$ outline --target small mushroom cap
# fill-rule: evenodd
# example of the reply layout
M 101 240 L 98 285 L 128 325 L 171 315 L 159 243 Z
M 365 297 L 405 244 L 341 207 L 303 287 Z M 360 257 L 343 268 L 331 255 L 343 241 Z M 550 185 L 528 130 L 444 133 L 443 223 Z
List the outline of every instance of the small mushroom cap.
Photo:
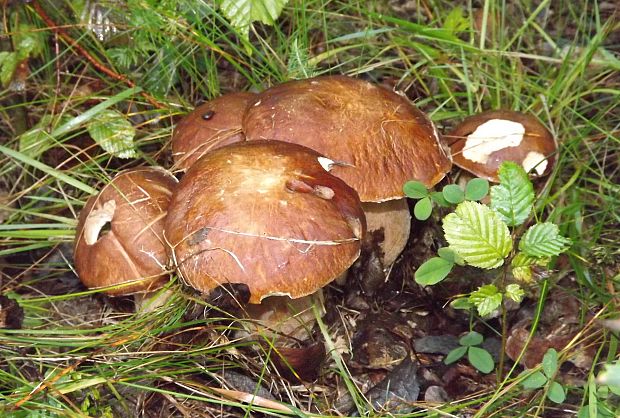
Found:
M 537 120 L 533 115 L 507 110 L 497 110 L 484 112 L 468 117 L 451 132 L 445 136 L 449 141 L 453 141 L 450 146 L 454 163 L 477 176 L 493 182 L 499 182 L 498 173 L 499 166 L 505 161 L 512 161 L 522 165 L 525 170 L 536 176 L 544 176 L 550 173 L 555 163 L 555 155 L 557 148 L 557 142 L 548 129 Z
M 236 92 L 227 94 L 204 103 L 185 116 L 175 127 L 171 144 L 175 170 L 186 171 L 196 160 L 209 151 L 231 143 L 242 141 L 245 137 L 241 129 L 243 116 L 249 103 L 257 95 L 247 92 Z
M 356 190 L 363 202 L 380 202 L 404 197 L 402 186 L 407 180 L 416 179 L 430 187 L 442 179 L 452 164 L 440 144 L 437 132 L 431 121 L 407 99 L 395 93 L 368 82 L 344 76 L 324 76 L 309 79 L 289 82 L 268 89 L 259 94 L 247 110 L 242 126 L 248 140 L 274 139 L 301 144 L 318 151 L 337 163 L 332 166 L 331 172 Z
M 95 196 L 90 197 L 79 217 L 74 248 L 75 265 L 80 279 L 90 289 L 119 285 L 133 282 L 133 284 L 107 290 L 106 293 L 113 296 L 152 291 L 162 286 L 168 280 L 167 269 L 168 259 L 166 247 L 163 237 L 163 226 L 173 188 L 176 186 L 176 178 L 163 169 L 155 168 L 138 168 L 121 172 Z
M 324 170 L 320 161 L 321 155 L 302 146 L 276 141 L 253 141 L 229 145 L 206 154 L 189 169 L 177 187 L 171 201 L 164 233 L 172 248 L 172 257 L 182 278 L 191 286 L 205 293 L 225 283 L 245 283 L 250 289 L 250 303 L 259 303 L 265 297 L 272 295 L 285 295 L 296 298 L 310 294 L 330 282 L 351 265 L 359 255 L 361 244 L 360 239 L 365 232 L 365 220 L 357 194 L 342 181 Z

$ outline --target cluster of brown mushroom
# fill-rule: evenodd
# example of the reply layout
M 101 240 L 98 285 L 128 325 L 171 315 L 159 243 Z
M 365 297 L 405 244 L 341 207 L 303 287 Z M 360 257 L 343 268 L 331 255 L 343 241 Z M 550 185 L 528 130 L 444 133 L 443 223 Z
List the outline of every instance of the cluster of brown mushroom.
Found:
M 346 271 L 358 257 L 366 231 L 383 230 L 382 260 L 385 267 L 393 263 L 404 247 L 410 232 L 410 214 L 401 186 L 413 178 L 432 188 L 451 169 L 451 161 L 431 120 L 404 97 L 369 82 L 343 76 L 326 76 L 280 84 L 259 94 L 235 93 L 219 97 L 195 109 L 177 125 L 172 140 L 173 172 L 185 172 L 179 183 L 170 172 L 160 168 L 142 168 L 121 172 L 96 196 L 90 198 L 81 214 L 75 244 L 75 266 L 82 282 L 90 288 L 103 288 L 109 295 L 148 292 L 166 283 L 170 271 L 176 270 L 185 283 L 206 294 L 223 284 L 245 284 L 250 292 L 249 302 L 256 305 L 269 296 L 284 295 L 294 299 L 310 295 Z M 493 112 L 464 121 L 450 136 L 462 139 L 451 145 L 454 162 L 467 169 L 476 166 L 489 167 L 479 174 L 492 180 L 503 158 L 514 159 L 517 148 L 519 162 L 539 175 L 549 172 L 556 143 L 546 129 L 531 117 L 509 112 Z M 519 144 L 533 147 L 523 152 Z

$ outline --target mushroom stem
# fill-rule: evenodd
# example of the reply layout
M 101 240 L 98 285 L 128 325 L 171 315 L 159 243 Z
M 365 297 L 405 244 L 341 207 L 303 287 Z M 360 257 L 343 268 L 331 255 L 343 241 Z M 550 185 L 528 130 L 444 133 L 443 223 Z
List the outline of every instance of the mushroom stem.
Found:
M 362 202 L 362 208 L 366 217 L 368 234 L 378 230 L 383 230 L 384 239 L 380 246 L 384 254 L 382 258 L 384 267 L 389 267 L 397 258 L 403 250 L 409 238 L 411 225 L 411 216 L 406 198 L 393 200 L 378 203 L 370 202 Z
M 271 296 L 263 299 L 260 304 L 249 304 L 245 306 L 246 318 L 253 321 L 244 321 L 243 325 L 249 334 L 257 334 L 264 338 L 275 339 L 282 337 L 303 340 L 308 338 L 316 320 L 312 306 L 316 304 L 321 312 L 324 313 L 323 293 L 321 289 L 314 293 L 304 297 L 293 299 L 287 296 Z

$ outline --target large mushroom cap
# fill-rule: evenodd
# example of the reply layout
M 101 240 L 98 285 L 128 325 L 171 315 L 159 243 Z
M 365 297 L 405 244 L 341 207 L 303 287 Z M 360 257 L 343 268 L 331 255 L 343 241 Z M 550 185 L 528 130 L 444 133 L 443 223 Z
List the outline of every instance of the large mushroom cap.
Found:
M 241 128 L 243 116 L 249 103 L 256 95 L 247 91 L 227 94 L 204 103 L 188 114 L 176 125 L 172 139 L 172 151 L 176 169 L 183 171 L 187 170 L 196 160 L 209 151 L 228 144 L 241 141 L 245 138 Z
M 437 133 L 431 121 L 404 97 L 368 82 L 344 76 L 326 76 L 289 82 L 270 88 L 259 94 L 247 110 L 243 123 L 243 129 L 248 140 L 273 139 L 296 143 L 309 147 L 342 164 L 333 166 L 331 173 L 340 178 L 356 190 L 363 202 L 378 202 L 404 197 L 402 186 L 407 180 L 416 179 L 430 187 L 442 179 L 451 166 L 451 162 L 442 149 Z
M 95 196 L 91 197 L 87 202 L 79 217 L 74 248 L 75 265 L 80 279 L 88 288 L 98 288 L 133 283 L 128 285 L 106 291 L 109 295 L 122 295 L 155 290 L 167 280 L 166 267 L 168 260 L 166 246 L 163 237 L 163 225 L 173 188 L 176 186 L 176 179 L 165 170 L 156 168 L 139 168 L 121 172 Z
M 342 181 L 328 173 L 322 165 L 326 159 L 319 154 L 302 146 L 276 141 L 254 141 L 234 144 L 210 152 L 197 161 L 187 172 L 176 189 L 171 202 L 165 228 L 166 237 L 171 245 L 173 258 L 183 279 L 194 288 L 206 292 L 224 283 L 246 283 L 250 290 L 250 303 L 258 303 L 265 297 L 272 295 L 285 295 L 296 298 L 310 294 L 334 279 L 354 262 L 360 251 L 360 240 L 365 229 L 365 219 L 356 193 Z
M 545 126 L 540 123 L 533 115 L 507 110 L 497 110 L 484 112 L 468 117 L 451 132 L 445 136 L 453 142 L 450 146 L 454 163 L 458 166 L 480 177 L 499 183 L 498 172 L 499 167 L 503 161 L 512 161 L 522 165 L 525 170 L 536 176 L 543 176 L 550 173 L 555 162 L 555 155 L 557 148 L 556 140 Z

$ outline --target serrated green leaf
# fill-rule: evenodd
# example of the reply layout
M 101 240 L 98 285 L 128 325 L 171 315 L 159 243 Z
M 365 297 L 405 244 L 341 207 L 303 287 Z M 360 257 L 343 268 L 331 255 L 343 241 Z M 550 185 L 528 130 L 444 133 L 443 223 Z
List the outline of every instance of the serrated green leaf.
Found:
M 491 207 L 508 226 L 516 226 L 522 224 L 528 217 L 531 211 L 535 196 L 533 186 L 524 169 L 519 165 L 510 161 L 503 162 L 499 169 L 499 174 L 500 184 L 491 188 Z
M 465 198 L 468 200 L 477 201 L 482 199 L 488 194 L 489 190 L 489 183 L 486 179 L 478 178 L 474 178 L 469 181 L 466 185 L 465 192 Z
M 542 372 L 536 371 L 527 377 L 526 379 L 521 382 L 522 386 L 526 389 L 537 389 L 542 387 L 547 383 L 547 379 Z
M 560 404 L 564 402 L 566 398 L 566 395 L 563 386 L 557 382 L 553 381 L 550 385 L 547 394 L 548 399 L 555 403 Z
M 489 284 L 480 287 L 470 295 L 469 300 L 477 309 L 480 316 L 486 316 L 490 314 L 500 307 L 502 300 L 502 294 L 500 293 L 495 285 Z
M 523 290 L 518 284 L 513 283 L 506 286 L 505 293 L 506 297 L 507 297 L 515 302 L 520 303 L 523 299 L 525 295 L 525 294 Z
M 560 235 L 558 226 L 549 222 L 545 222 L 534 225 L 528 229 L 522 238 L 519 244 L 519 249 L 524 253 L 533 257 L 548 257 L 558 255 L 566 250 L 571 244 L 571 240 Z
M 433 285 L 443 280 L 450 272 L 453 267 L 454 263 L 438 257 L 433 257 L 422 264 L 415 272 L 415 281 L 422 286 Z
M 442 189 L 442 194 L 446 201 L 450 203 L 455 204 L 461 203 L 465 199 L 465 195 L 463 190 L 457 185 L 453 184 L 447 185 Z
M 518 280 L 525 283 L 528 283 L 532 281 L 532 272 L 531 265 L 527 265 L 523 266 L 519 266 L 515 267 L 513 265 L 512 272 L 513 276 Z
M 131 123 L 120 113 L 111 109 L 107 109 L 100 112 L 87 127 L 90 136 L 106 151 L 119 158 L 132 158 L 137 156 L 133 141 L 135 134 L 135 129 Z
M 403 187 L 403 191 L 407 197 L 415 199 L 421 199 L 428 196 L 429 192 L 424 184 L 418 181 L 411 180 L 405 183 Z
M 432 192 L 430 196 L 433 201 L 440 206 L 445 207 L 449 207 L 451 206 L 449 202 L 445 200 L 445 199 L 442 192 Z
M 275 21 L 280 15 L 288 0 L 221 0 L 220 5 L 220 9 L 222 13 L 230 22 L 232 26 L 236 28 L 246 40 L 249 36 L 249 30 L 252 22 L 258 21 L 269 25 L 273 25 Z
M 10 52 L 4 51 L 0 53 L 0 82 L 4 87 L 8 86 L 12 79 L 13 75 L 18 63 L 18 55 L 14 52 Z
M 425 197 L 416 202 L 414 209 L 414 215 L 417 220 L 423 221 L 429 218 L 432 212 L 432 205 L 431 201 L 429 197 Z
M 466 201 L 457 206 L 454 213 L 448 214 L 443 221 L 443 229 L 447 240 L 451 248 L 455 251 L 469 264 L 476 267 L 490 269 L 503 265 L 505 257 L 509 254 L 512 248 L 512 241 L 507 226 L 498 216 L 495 212 L 491 211 L 488 207 L 476 202 Z
M 549 262 L 549 257 L 533 257 L 526 254 L 520 251 L 511 261 L 512 273 L 516 279 L 526 283 L 531 282 L 532 278 L 532 271 L 531 266 L 537 265 L 538 266 L 546 266 Z
M 550 379 L 554 376 L 558 368 L 558 354 L 556 350 L 550 347 L 545 354 L 542 361 L 542 368 L 545 375 Z
M 473 331 L 471 331 L 459 339 L 459 344 L 463 345 L 464 346 L 473 346 L 481 344 L 483 341 L 483 337 L 480 333 Z
M 444 360 L 444 363 L 448 365 L 453 363 L 457 361 L 465 355 L 469 347 L 463 346 L 454 349 L 448 353 Z
M 490 353 L 484 349 L 477 347 L 469 347 L 468 352 L 468 359 L 471 364 L 478 370 L 483 373 L 490 373 L 494 369 L 495 365 L 492 357 Z

